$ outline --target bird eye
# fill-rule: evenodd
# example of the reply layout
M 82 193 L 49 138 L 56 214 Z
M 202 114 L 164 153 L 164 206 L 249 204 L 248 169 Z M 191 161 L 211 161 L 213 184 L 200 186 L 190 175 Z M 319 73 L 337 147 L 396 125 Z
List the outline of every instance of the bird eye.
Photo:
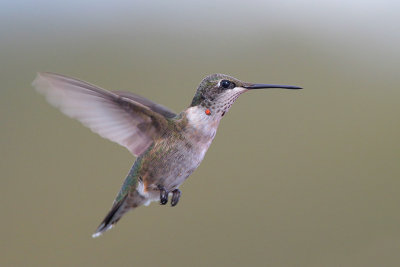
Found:
M 227 80 L 223 80 L 220 82 L 220 86 L 224 88 L 229 88 L 231 84 L 231 82 Z

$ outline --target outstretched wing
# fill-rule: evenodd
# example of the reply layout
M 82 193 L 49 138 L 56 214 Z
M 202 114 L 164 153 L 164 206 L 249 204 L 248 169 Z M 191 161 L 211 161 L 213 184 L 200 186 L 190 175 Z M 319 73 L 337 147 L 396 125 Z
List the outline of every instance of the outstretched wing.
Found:
M 143 153 L 151 144 L 156 137 L 162 135 L 167 123 L 166 117 L 173 117 L 173 112 L 164 107 L 154 103 L 146 99 L 135 95 L 135 99 L 128 93 L 117 92 L 117 93 L 108 91 L 85 82 L 57 74 L 49 73 L 39 73 L 32 85 L 34 86 L 37 91 L 46 96 L 49 103 L 58 108 L 65 114 L 80 121 L 81 123 L 100 135 L 125 147 L 133 154 L 137 156 Z
M 130 99 L 143 105 L 160 114 L 161 114 L 167 118 L 172 118 L 178 115 L 166 107 L 149 100 L 148 99 L 130 92 L 120 91 L 111 91 L 114 93 L 122 97 L 124 97 Z

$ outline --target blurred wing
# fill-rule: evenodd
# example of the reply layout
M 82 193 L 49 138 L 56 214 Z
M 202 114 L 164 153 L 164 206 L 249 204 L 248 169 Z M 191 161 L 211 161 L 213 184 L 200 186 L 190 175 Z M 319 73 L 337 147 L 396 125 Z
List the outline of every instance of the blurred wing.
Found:
M 143 153 L 152 143 L 154 139 L 162 134 L 167 122 L 163 114 L 154 110 L 145 103 L 153 103 L 150 101 L 146 102 L 141 98 L 142 102 L 103 89 L 82 81 L 56 74 L 50 73 L 39 73 L 32 85 L 34 86 L 36 90 L 45 96 L 49 103 L 58 108 L 65 114 L 80 121 L 81 123 L 100 135 L 125 147 L 133 154 L 137 156 Z
M 132 100 L 139 103 L 164 116 L 167 118 L 172 118 L 176 116 L 178 114 L 176 114 L 172 111 L 166 107 L 156 103 L 143 97 L 130 92 L 118 91 L 111 91 L 114 93 L 122 97 L 124 97 Z

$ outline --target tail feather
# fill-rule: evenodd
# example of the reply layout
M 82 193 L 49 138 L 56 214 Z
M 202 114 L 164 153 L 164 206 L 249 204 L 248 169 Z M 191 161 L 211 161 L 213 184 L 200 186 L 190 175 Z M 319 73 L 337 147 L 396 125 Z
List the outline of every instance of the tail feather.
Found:
M 98 227 L 92 237 L 95 238 L 101 235 L 106 231 L 112 228 L 120 219 L 130 208 L 127 202 L 127 200 L 128 194 L 126 194 L 124 198 L 119 201 L 119 202 L 115 203 L 110 211 L 106 216 L 102 222 Z

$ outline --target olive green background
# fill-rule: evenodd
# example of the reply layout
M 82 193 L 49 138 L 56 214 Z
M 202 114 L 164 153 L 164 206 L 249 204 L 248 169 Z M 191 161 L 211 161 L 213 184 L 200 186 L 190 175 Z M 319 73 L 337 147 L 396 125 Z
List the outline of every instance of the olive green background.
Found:
M 400 87 L 400 32 L 399 1 L 155 1 L 112 1 L 108 4 L 97 1 L 5 1 L 0 11 L 0 152 L 0 215 L 0 266 L 350 266 L 400 266 Z M 110 231 L 100 238 L 92 239 L 91 235 L 107 212 L 134 159 L 126 149 L 100 137 L 52 107 L 29 86 L 38 71 L 51 71 L 79 78 L 111 90 L 130 90 L 178 111 L 188 106 L 198 84 L 204 76 L 217 72 L 228 74 L 248 82 L 289 84 L 305 87 L 302 91 L 279 90 L 254 91 L 241 96 L 221 123 L 219 131 L 201 166 L 182 186 L 183 195 L 178 207 L 161 206 L 156 203 L 129 213 Z

